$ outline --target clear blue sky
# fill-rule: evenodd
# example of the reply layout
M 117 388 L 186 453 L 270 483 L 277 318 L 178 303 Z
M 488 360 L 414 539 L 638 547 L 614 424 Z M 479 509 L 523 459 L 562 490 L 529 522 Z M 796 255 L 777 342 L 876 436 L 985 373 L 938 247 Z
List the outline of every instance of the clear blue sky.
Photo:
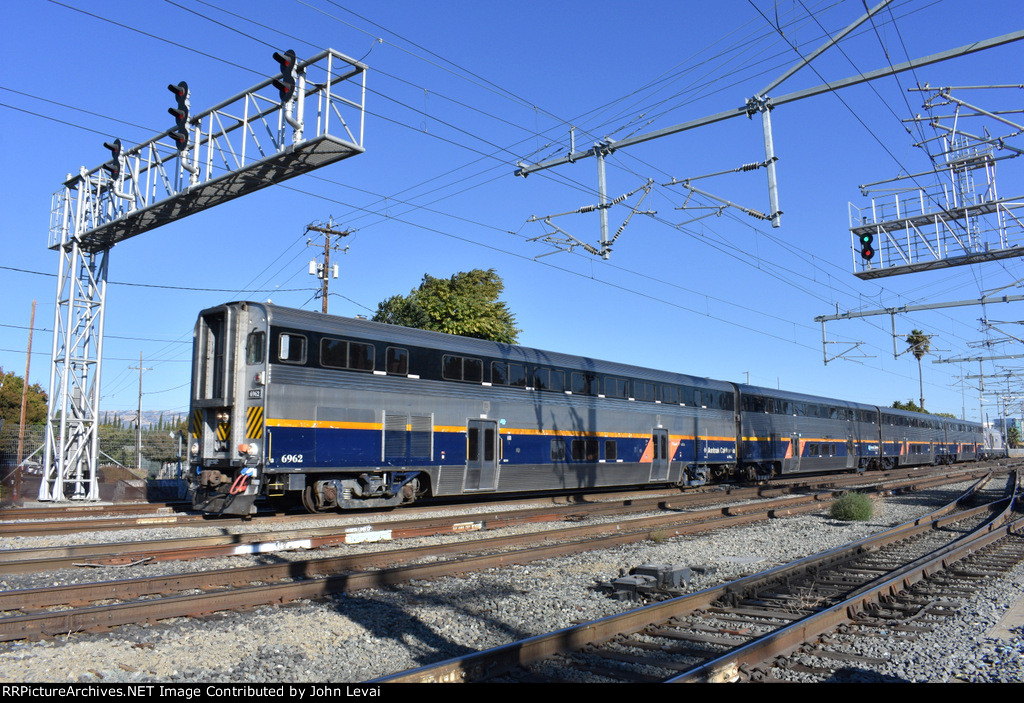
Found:
M 760 121 L 740 118 L 615 153 L 608 161 L 608 190 L 615 197 L 653 178 L 656 185 L 644 206 L 658 215 L 633 217 L 607 262 L 576 252 L 535 258 L 550 250 L 529 241 L 546 230 L 527 220 L 596 203 L 596 166 L 592 159 L 527 177 L 514 177 L 515 164 L 566 152 L 571 124 L 580 148 L 606 136 L 619 139 L 738 107 L 799 59 L 791 44 L 806 53 L 864 12 L 861 1 L 723 0 L 717 3 L 584 1 L 390 2 L 219 0 L 25 0 L 5 6 L 0 102 L 3 219 L 0 237 L 0 367 L 23 374 L 31 303 L 38 300 L 31 380 L 47 387 L 58 255 L 46 247 L 50 198 L 69 174 L 109 159 L 104 140 L 137 144 L 170 127 L 168 83 L 188 80 L 194 112 L 211 106 L 278 72 L 271 53 L 292 48 L 302 58 L 329 47 L 368 64 L 365 154 L 123 242 L 111 252 L 101 410 L 129 410 L 136 406 L 138 354 L 144 355 L 144 410 L 187 410 L 191 332 L 198 310 L 230 300 L 253 299 L 318 310 L 304 226 L 328 219 L 355 230 L 331 288 L 330 311 L 342 315 L 371 314 L 380 300 L 416 287 L 425 272 L 438 277 L 473 268 L 496 268 L 527 345 L 723 379 L 882 404 L 918 397 L 917 365 L 909 354 L 893 360 L 888 318 L 829 323 L 830 355 L 860 341 L 859 358 L 822 363 L 821 328 L 812 318 L 839 311 L 973 298 L 1023 277 L 1019 260 L 865 282 L 853 277 L 847 202 L 864 203 L 857 185 L 925 169 L 926 157 L 902 121 L 921 110 L 921 95 L 906 92 L 917 81 L 934 85 L 1020 84 L 1024 46 L 1021 42 L 851 89 L 782 106 L 772 113 L 784 226 L 776 230 L 737 211 L 686 225 L 681 190 L 660 184 L 764 160 Z M 906 0 L 773 91 L 777 95 L 1003 34 L 1024 25 L 1020 0 L 946 1 Z M 1020 305 L 901 315 L 896 332 L 923 329 L 941 357 L 978 355 L 979 317 L 1016 321 Z M 978 417 L 977 395 L 957 384 L 958 366 L 925 362 L 925 396 L 929 409 Z M 757 210 L 769 209 L 764 171 L 708 178 L 705 189 Z M 590 243 L 599 237 L 596 214 L 559 217 L 556 224 Z M 999 173 L 1002 194 L 1022 195 L 1021 164 L 1010 162 Z M 629 211 L 612 210 L 613 232 Z

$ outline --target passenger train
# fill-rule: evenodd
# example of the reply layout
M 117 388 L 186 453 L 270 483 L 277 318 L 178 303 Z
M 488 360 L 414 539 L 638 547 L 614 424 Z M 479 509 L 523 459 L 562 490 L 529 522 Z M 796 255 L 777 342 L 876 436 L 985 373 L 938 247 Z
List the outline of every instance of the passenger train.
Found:
M 530 348 L 250 302 L 235 302 L 201 311 L 195 327 L 189 449 L 194 508 L 211 513 L 246 516 L 260 496 L 281 507 L 302 504 L 308 511 L 401 505 L 426 496 L 459 496 L 658 484 L 694 485 L 740 479 L 763 479 L 796 473 L 852 471 L 979 459 L 985 443 L 982 425 L 959 420 L 637 367 Z

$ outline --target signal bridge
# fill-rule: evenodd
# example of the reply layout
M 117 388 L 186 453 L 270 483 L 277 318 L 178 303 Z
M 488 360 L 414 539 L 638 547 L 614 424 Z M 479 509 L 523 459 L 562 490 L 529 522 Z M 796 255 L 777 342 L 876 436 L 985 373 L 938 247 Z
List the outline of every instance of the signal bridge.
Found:
M 329 49 L 301 62 L 292 50 L 272 55 L 282 72 L 202 112 L 191 114 L 189 86 L 184 82 L 168 85 L 176 104 L 167 110 L 174 119 L 174 127 L 139 145 L 125 149 L 119 140 L 106 144 L 112 157 L 106 164 L 71 175 L 52 199 L 48 246 L 60 253 L 55 316 L 44 471 L 39 500 L 99 500 L 97 476 L 100 372 L 109 251 L 115 244 L 190 215 L 363 152 L 366 65 Z

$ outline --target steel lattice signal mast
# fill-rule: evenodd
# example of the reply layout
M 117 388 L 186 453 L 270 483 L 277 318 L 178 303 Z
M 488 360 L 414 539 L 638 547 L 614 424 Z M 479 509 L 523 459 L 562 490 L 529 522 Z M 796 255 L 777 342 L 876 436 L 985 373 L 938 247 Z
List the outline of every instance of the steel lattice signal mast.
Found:
M 113 156 L 107 163 L 69 178 L 52 198 L 49 246 L 60 254 L 56 301 L 44 472 L 38 495 L 41 501 L 98 500 L 98 443 L 99 397 L 105 299 L 110 248 L 121 241 L 233 199 L 364 152 L 365 64 L 328 49 L 303 62 L 291 51 L 273 54 L 281 73 L 203 112 L 192 114 L 187 82 L 168 85 L 177 103 L 167 111 L 174 117 L 175 127 L 135 147 L 124 149 L 119 139 L 105 145 Z

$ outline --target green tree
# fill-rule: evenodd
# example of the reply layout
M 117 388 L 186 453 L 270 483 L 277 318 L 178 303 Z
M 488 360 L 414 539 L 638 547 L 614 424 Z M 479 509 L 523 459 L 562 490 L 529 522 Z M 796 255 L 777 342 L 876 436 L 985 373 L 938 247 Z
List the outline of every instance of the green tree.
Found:
M 1016 448 L 1020 446 L 1021 442 L 1021 434 L 1019 428 L 1015 425 L 1011 425 L 1007 430 L 1006 442 L 1010 448 Z
M 380 303 L 373 319 L 375 321 L 506 343 L 516 343 L 520 330 L 515 325 L 515 317 L 499 297 L 504 288 L 504 283 L 494 269 L 485 270 L 475 269 L 468 272 L 459 272 L 447 279 L 435 277 L 425 274 L 419 288 L 411 291 L 407 296 L 395 295 Z
M 12 372 L 6 373 L 0 367 L 0 417 L 9 423 L 16 424 L 20 422 L 22 391 L 24 386 L 23 379 Z M 28 387 L 26 417 L 26 424 L 41 424 L 46 422 L 47 414 L 47 395 L 38 384 L 33 384 Z
M 924 412 L 923 383 L 923 375 L 921 363 L 921 359 L 930 351 L 930 336 L 924 334 L 922 330 L 914 329 L 905 340 L 918 363 L 919 371 L 920 407 L 922 412 Z
M 891 405 L 895 409 L 905 410 L 921 413 L 925 411 L 913 401 L 908 399 L 906 402 L 896 401 Z

